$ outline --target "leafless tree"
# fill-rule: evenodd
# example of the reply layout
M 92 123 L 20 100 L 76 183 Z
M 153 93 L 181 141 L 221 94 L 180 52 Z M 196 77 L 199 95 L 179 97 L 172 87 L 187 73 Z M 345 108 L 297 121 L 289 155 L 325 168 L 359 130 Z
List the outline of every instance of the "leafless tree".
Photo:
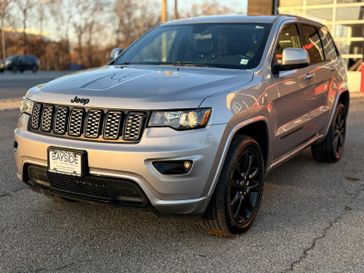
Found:
M 29 17 L 31 13 L 36 6 L 38 4 L 39 0 L 16 0 L 16 3 L 18 7 L 21 17 L 22 26 L 23 32 L 23 50 L 24 54 L 27 54 L 29 50 L 28 36 L 27 31 Z
M 116 45 L 119 47 L 125 47 L 141 35 L 147 30 L 153 26 L 158 23 L 159 17 L 156 12 L 158 10 L 152 1 L 121 0 L 115 0 L 115 6 L 114 11 L 117 19 L 116 40 Z
M 12 7 L 9 18 L 16 21 L 6 20 L 6 26 L 12 28 L 12 32 L 7 36 L 7 47 L 7 51 L 1 55 L 22 53 L 27 54 L 31 52 L 41 59 L 42 69 L 66 69 L 70 63 L 76 62 L 87 67 L 99 65 L 105 62 L 110 48 L 115 46 L 114 41 L 116 40 L 118 46 L 125 47 L 159 22 L 160 18 L 159 0 L 0 0 L 0 30 L 4 29 L 4 2 L 9 3 Z M 29 32 L 30 27 L 39 29 L 41 34 L 45 29 L 51 36 L 37 35 Z M 17 28 L 21 28 L 22 32 L 18 33 Z
M 86 42 L 89 46 L 92 42 L 94 37 L 94 32 L 101 12 L 103 8 L 103 1 L 99 0 L 89 1 L 79 0 L 74 1 L 74 10 L 78 17 L 74 17 L 72 22 L 73 28 L 77 41 L 78 62 L 81 64 L 85 64 L 84 51 L 84 41 L 86 38 Z M 92 53 L 90 48 L 86 51 L 87 59 L 92 61 Z
M 205 16 L 212 15 L 220 15 L 232 13 L 231 9 L 223 5 L 219 4 L 216 0 L 211 0 L 213 1 L 205 1 L 204 3 L 198 4 L 193 4 L 190 12 L 186 14 L 188 18 L 189 17 Z
M 5 23 L 7 18 L 9 14 L 10 6 L 10 0 L 0 0 L 0 22 L 1 40 L 2 56 L 4 60 L 6 57 L 6 46 L 5 27 Z
M 94 38 L 96 33 L 97 35 L 103 28 L 99 21 L 101 16 L 100 16 L 103 10 L 103 6 L 101 2 L 96 1 L 93 5 L 89 10 L 89 15 L 87 21 L 85 25 L 86 43 L 86 55 L 87 65 L 89 66 L 93 66 L 94 64 L 93 56 L 94 56 L 93 52 L 93 48 L 96 43 Z
M 52 0 L 48 2 L 47 7 L 50 17 L 55 23 L 55 32 L 57 39 L 58 43 L 52 47 L 57 46 L 56 50 L 57 54 L 55 56 L 55 62 L 53 65 L 58 69 L 63 68 L 68 65 L 71 61 L 70 35 L 71 25 L 71 18 L 75 15 L 73 7 L 70 3 L 70 0 Z

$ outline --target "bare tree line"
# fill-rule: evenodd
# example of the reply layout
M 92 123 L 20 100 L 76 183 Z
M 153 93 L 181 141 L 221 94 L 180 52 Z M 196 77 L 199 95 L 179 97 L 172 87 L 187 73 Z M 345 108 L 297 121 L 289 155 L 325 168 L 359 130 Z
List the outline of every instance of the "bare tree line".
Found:
M 33 54 L 40 58 L 42 69 L 68 69 L 71 63 L 79 64 L 85 67 L 97 66 L 105 63 L 109 52 L 113 47 L 125 48 L 133 41 L 139 37 L 146 31 L 160 22 L 160 0 L 0 0 L 0 27 L 1 41 L 0 45 L 1 51 L 0 59 L 10 55 L 19 54 Z M 212 1 L 206 1 L 205 3 L 191 6 L 189 11 L 183 13 L 179 12 L 178 17 L 185 17 L 216 14 L 231 13 L 231 10 Z M 31 29 L 36 29 L 39 33 L 33 33 Z

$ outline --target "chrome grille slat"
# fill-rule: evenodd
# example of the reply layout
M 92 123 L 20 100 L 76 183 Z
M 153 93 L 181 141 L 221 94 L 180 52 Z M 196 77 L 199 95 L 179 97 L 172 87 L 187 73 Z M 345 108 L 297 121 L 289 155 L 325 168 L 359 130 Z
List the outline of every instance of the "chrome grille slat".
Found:
M 146 114 L 142 112 L 133 112 L 129 113 L 126 119 L 124 132 L 123 137 L 124 140 L 130 140 L 134 141 L 138 140 L 141 136 L 141 131 L 143 127 Z
M 85 134 L 84 132 L 85 137 L 92 138 L 96 138 L 99 136 L 101 124 L 101 120 L 103 112 L 100 110 L 96 110 L 92 109 L 88 111 L 88 112 L 85 123 Z
M 77 138 L 91 141 L 124 142 L 137 142 L 140 140 L 148 114 L 146 112 L 103 109 L 94 109 L 59 105 L 55 105 L 39 103 L 35 103 L 29 125 L 29 129 L 34 132 L 44 134 L 74 139 Z
M 41 130 L 45 132 L 50 132 L 52 128 L 53 108 L 54 109 L 53 105 L 44 105 L 43 107 L 41 123 Z
M 37 103 L 37 104 L 34 105 L 32 113 L 31 123 L 31 127 L 34 129 L 39 129 L 40 125 L 41 114 L 42 110 L 42 104 Z
M 123 115 L 121 111 L 108 111 L 106 115 L 104 127 L 103 138 L 106 139 L 115 140 L 119 138 L 121 123 L 121 119 Z
M 81 136 L 82 132 L 82 127 L 84 118 L 84 114 L 85 110 L 80 108 L 75 108 L 73 109 L 72 109 L 69 120 L 68 130 L 68 134 L 71 136 L 75 136 L 77 137 Z
M 62 106 L 58 106 L 56 110 L 54 124 L 54 130 L 53 128 L 54 133 L 62 135 L 66 133 L 67 127 L 67 120 L 69 111 L 68 107 Z

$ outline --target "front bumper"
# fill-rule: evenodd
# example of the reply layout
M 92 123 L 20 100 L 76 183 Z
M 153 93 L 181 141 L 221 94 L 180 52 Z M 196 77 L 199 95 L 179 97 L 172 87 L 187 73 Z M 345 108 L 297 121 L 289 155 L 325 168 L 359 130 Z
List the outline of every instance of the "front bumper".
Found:
M 170 128 L 146 128 L 139 144 L 123 144 L 82 141 L 46 136 L 29 132 L 21 124 L 27 124 L 28 116 L 23 114 L 20 119 L 22 122 L 15 131 L 15 139 L 17 146 L 15 154 L 18 177 L 27 183 L 27 165 L 47 167 L 47 150 L 49 146 L 53 146 L 87 151 L 89 174 L 93 176 L 133 181 L 140 187 L 151 204 L 158 210 L 164 212 L 181 214 L 202 213 L 206 209 L 209 198 L 208 194 L 212 181 L 210 182 L 211 172 L 215 172 L 214 165 L 215 160 L 219 157 L 218 150 L 226 125 L 214 125 L 201 129 L 185 131 L 176 131 Z M 154 168 L 152 162 L 163 160 L 193 160 L 193 167 L 187 175 L 163 175 Z

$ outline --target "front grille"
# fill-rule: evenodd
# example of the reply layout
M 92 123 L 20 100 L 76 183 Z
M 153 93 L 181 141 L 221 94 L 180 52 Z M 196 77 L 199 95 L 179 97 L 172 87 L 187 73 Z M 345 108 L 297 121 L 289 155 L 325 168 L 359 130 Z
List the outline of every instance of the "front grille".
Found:
M 97 109 L 74 107 L 36 103 L 34 106 L 29 128 L 33 132 L 61 137 L 90 140 L 113 142 L 138 142 L 141 138 L 146 121 L 148 116 L 146 112 L 136 111 L 108 110 L 110 109 Z

